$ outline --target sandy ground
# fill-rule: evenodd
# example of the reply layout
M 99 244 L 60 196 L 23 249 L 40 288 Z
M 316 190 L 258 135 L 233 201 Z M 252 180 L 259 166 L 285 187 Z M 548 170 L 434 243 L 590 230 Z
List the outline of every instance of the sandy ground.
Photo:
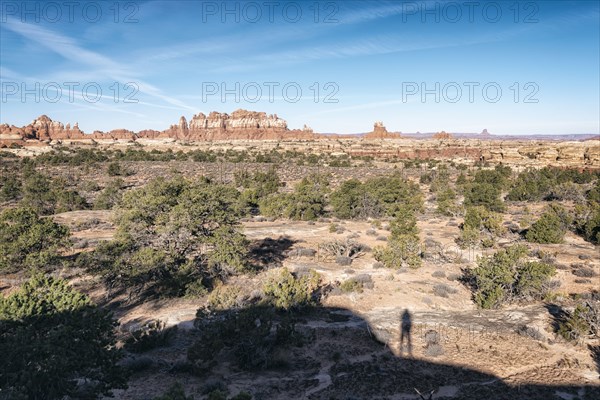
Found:
M 180 327 L 177 338 L 171 346 L 154 350 L 141 357 L 151 358 L 151 367 L 132 377 L 129 390 L 116 392 L 116 399 L 150 399 L 173 382 L 180 381 L 199 398 L 206 383 L 216 380 L 224 383 L 233 394 L 242 389 L 251 391 L 257 399 L 320 398 L 372 398 L 401 399 L 416 398 L 411 387 L 438 388 L 438 398 L 469 398 L 465 391 L 467 382 L 476 381 L 478 386 L 504 384 L 516 387 L 523 385 L 600 385 L 598 369 L 585 344 L 569 344 L 558 338 L 551 328 L 552 317 L 544 303 L 513 304 L 499 310 L 478 310 L 472 301 L 468 289 L 457 280 L 462 268 L 474 264 L 481 251 L 464 252 L 453 243 L 459 232 L 457 220 L 436 216 L 429 209 L 418 221 L 422 241 L 435 240 L 447 257 L 428 259 L 420 269 L 391 270 L 377 267 L 370 251 L 343 268 L 317 250 L 315 257 L 284 257 L 282 265 L 292 270 L 314 269 L 320 273 L 324 282 L 340 282 L 360 274 L 370 275 L 375 287 L 356 293 L 328 295 L 323 301 L 324 314 L 302 322 L 299 328 L 311 331 L 316 339 L 309 345 L 280 356 L 292 361 L 284 371 L 264 371 L 258 374 L 237 371 L 225 362 L 205 377 L 167 373 L 174 364 L 185 360 L 186 350 L 197 334 L 192 326 L 196 311 L 206 299 L 156 300 L 116 312 L 124 329 L 130 329 L 153 318 Z M 252 240 L 287 238 L 291 244 L 290 250 L 297 248 L 319 249 L 319 245 L 327 241 L 351 239 L 372 247 L 384 244 L 389 232 L 368 222 L 326 220 L 313 223 L 289 221 L 253 221 L 242 224 L 245 234 Z M 600 287 L 600 266 L 599 249 L 568 233 L 564 244 L 538 246 L 542 250 L 555 254 L 561 293 L 581 293 Z M 78 211 L 56 215 L 55 219 L 70 226 L 76 241 L 85 240 L 91 248 L 100 240 L 110 240 L 114 233 L 109 211 Z M 400 348 L 401 316 L 406 309 L 412 316 L 412 358 L 404 362 L 407 349 Z M 414 368 L 425 375 L 416 380 L 400 381 L 391 388 L 379 381 L 394 371 Z M 228 284 L 243 287 L 246 292 L 261 288 L 266 272 L 252 277 L 234 277 Z M 100 301 L 105 293 L 92 278 L 83 276 L 74 282 Z M 354 388 L 347 380 L 356 370 L 376 368 L 375 377 Z M 585 283 L 576 283 L 572 264 L 585 264 L 598 274 Z M 432 355 L 426 344 L 426 334 L 430 329 L 439 333 L 441 350 Z M 519 335 L 515 330 L 524 325 L 539 330 L 541 341 Z M 440 297 L 432 290 L 436 284 L 445 284 L 455 290 L 447 297 Z M 342 233 L 330 233 L 331 223 L 344 228 Z M 331 321 L 330 314 L 346 315 L 339 321 Z M 516 238 L 508 236 L 502 241 L 509 243 Z M 437 373 L 442 373 L 447 379 L 438 378 Z

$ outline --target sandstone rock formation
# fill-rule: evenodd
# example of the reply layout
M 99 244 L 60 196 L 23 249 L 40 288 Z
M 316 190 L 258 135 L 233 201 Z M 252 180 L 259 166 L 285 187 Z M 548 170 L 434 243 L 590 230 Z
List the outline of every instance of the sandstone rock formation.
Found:
M 84 134 L 79 128 L 76 122 L 72 128 L 69 123 L 65 126 L 60 122 L 51 120 L 48 116 L 42 115 L 36 119 L 29 125 L 19 128 L 12 125 L 4 124 L 0 125 L 0 140 L 32 140 L 45 141 L 65 139 L 79 139 L 84 138 Z
M 136 132 L 123 129 L 118 129 L 107 132 L 95 131 L 91 134 L 86 134 L 79 129 L 76 122 L 72 128 L 69 124 L 65 125 L 57 121 L 53 121 L 45 115 L 40 116 L 30 124 L 21 128 L 6 124 L 0 125 L 0 144 L 5 146 L 9 143 L 35 140 L 45 142 L 67 140 L 96 139 L 101 140 L 124 140 L 129 141 L 139 139 L 171 139 L 197 141 L 228 140 L 270 140 L 293 139 L 312 139 L 316 137 L 311 129 L 305 125 L 302 130 L 289 130 L 286 121 L 275 115 L 268 115 L 263 112 L 257 112 L 242 110 L 238 110 L 229 115 L 225 113 L 212 112 L 207 116 L 201 113 L 193 116 L 189 123 L 183 115 L 178 123 L 163 131 L 147 130 Z
M 287 126 L 287 122 L 276 115 L 268 115 L 263 112 L 257 112 L 242 110 L 236 110 L 230 115 L 224 113 L 212 112 L 207 116 L 202 113 L 193 116 L 188 125 L 186 117 L 181 117 L 178 124 L 171 126 L 167 131 L 167 136 L 184 140 L 248 140 L 283 139 L 287 137 L 302 138 L 312 138 L 312 131 L 307 130 L 301 130 L 290 131 Z
M 436 139 L 451 139 L 452 137 L 452 135 L 448 133 L 447 134 L 444 130 L 433 135 L 433 138 Z
M 373 131 L 364 135 L 364 138 L 368 140 L 373 139 L 397 139 L 402 136 L 398 133 L 391 133 L 387 131 L 387 130 L 381 121 L 376 121 L 374 125 Z
M 541 167 L 547 165 L 581 168 L 600 168 L 600 142 L 597 137 L 586 141 L 566 140 L 530 140 L 519 137 L 504 139 L 490 134 L 476 135 L 470 138 L 457 137 L 441 132 L 436 136 L 444 140 L 410 137 L 388 132 L 382 123 L 375 123 L 373 132 L 365 136 L 351 135 L 317 135 L 307 126 L 300 130 L 289 130 L 285 121 L 275 115 L 239 110 L 230 115 L 212 112 L 208 115 L 198 114 L 188 121 L 182 116 L 178 123 L 163 131 L 145 130 L 136 133 L 128 130 L 115 130 L 106 133 L 97 131 L 91 134 L 84 134 L 76 123 L 72 126 L 53 121 L 46 116 L 41 116 L 28 125 L 21 128 L 6 124 L 0 125 L 0 147 L 9 147 L 14 144 L 27 146 L 21 153 L 36 153 L 62 141 L 78 145 L 87 145 L 94 142 L 107 148 L 131 145 L 132 141 L 158 149 L 176 148 L 184 151 L 194 148 L 208 150 L 214 149 L 243 148 L 261 151 L 298 151 L 302 152 L 346 154 L 350 156 L 369 156 L 380 159 L 435 159 L 462 162 L 488 161 L 520 167 Z M 386 139 L 384 144 L 377 145 L 364 139 Z M 221 140 L 217 144 L 212 140 Z

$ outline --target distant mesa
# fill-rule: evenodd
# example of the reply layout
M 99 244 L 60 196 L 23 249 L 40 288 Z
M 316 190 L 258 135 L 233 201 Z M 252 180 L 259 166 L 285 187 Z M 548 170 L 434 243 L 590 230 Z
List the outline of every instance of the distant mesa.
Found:
M 488 131 L 487 129 L 483 129 L 483 130 L 480 135 L 485 135 L 483 136 L 491 135 Z
M 364 138 L 369 140 L 372 139 L 396 139 L 401 138 L 401 133 L 391 133 L 387 131 L 387 130 L 381 121 L 376 121 L 374 125 L 373 131 L 366 134 Z
M 434 139 L 451 139 L 454 137 L 450 134 L 445 132 L 446 131 L 440 131 L 442 132 L 435 133 L 433 136 Z

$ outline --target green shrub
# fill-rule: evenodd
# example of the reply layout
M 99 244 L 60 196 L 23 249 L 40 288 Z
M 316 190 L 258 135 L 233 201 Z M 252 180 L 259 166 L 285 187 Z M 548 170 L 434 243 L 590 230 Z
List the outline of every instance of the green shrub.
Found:
M 373 249 L 374 257 L 377 261 L 381 262 L 386 268 L 399 269 L 403 267 L 416 268 L 420 267 L 422 263 L 422 256 L 420 246 L 419 239 L 413 236 L 407 235 L 388 242 L 387 247 L 376 247 Z
M 151 320 L 138 329 L 131 332 L 131 336 L 125 341 L 125 349 L 135 353 L 141 353 L 160 347 L 168 345 L 173 339 L 177 332 L 177 325 L 167 328 L 164 321 L 156 320 Z
M 379 177 L 370 179 L 365 182 L 365 191 L 373 196 L 379 203 L 385 213 L 389 216 L 395 216 L 396 212 L 401 208 L 406 208 L 416 212 L 422 212 L 424 205 L 423 196 L 418 185 L 407 180 L 399 176 L 392 176 L 388 177 Z
M 0 272 L 9 273 L 28 268 L 50 267 L 56 264 L 60 257 L 59 250 L 68 244 L 69 230 L 65 227 L 55 223 L 49 218 L 40 218 L 35 211 L 29 208 L 10 208 L 0 212 Z
M 421 210 L 423 206 L 423 198 L 418 186 L 398 176 L 390 176 L 367 179 L 364 184 L 354 178 L 342 183 L 338 189 L 331 194 L 330 199 L 334 215 L 339 218 L 348 219 L 358 219 L 377 218 L 386 214 L 392 216 L 398 211 L 398 207 L 402 205 L 415 211 Z
M 449 188 L 450 178 L 449 172 L 448 168 L 446 164 L 440 164 L 436 170 L 432 171 L 432 177 L 430 187 L 430 192 L 438 194 L 443 191 Z
M 273 274 L 268 278 L 263 287 L 264 293 L 270 300 L 273 306 L 286 310 L 293 308 L 297 308 L 314 304 L 317 300 L 315 298 L 320 285 L 320 278 L 319 274 L 312 270 L 305 276 L 298 276 L 291 273 L 287 268 L 282 268 L 278 274 Z
M 21 195 L 21 191 L 22 187 L 21 181 L 14 175 L 4 175 L 4 170 L 0 178 L 0 201 L 7 201 L 14 200 L 18 199 Z
M 564 318 L 559 321 L 558 329 L 558 333 L 566 339 L 575 341 L 590 335 L 594 335 L 596 337 L 600 337 L 600 303 L 596 302 L 587 302 L 580 304 L 578 304 L 572 312 L 567 312 Z
M 117 176 L 128 176 L 132 174 L 128 169 L 124 167 L 118 162 L 112 162 L 108 164 L 107 170 L 107 174 L 112 177 Z
M 597 178 L 595 183 L 591 189 L 586 193 L 586 197 L 587 201 L 593 204 L 600 205 L 600 177 L 598 178 Z
M 433 175 L 430 173 L 424 172 L 426 173 L 422 173 L 419 177 L 419 183 L 424 184 L 429 184 L 431 183 L 433 179 Z
M 272 194 L 265 197 L 259 201 L 260 213 L 266 216 L 283 217 L 298 220 L 312 221 L 323 215 L 325 211 L 326 202 L 326 194 L 328 193 L 329 179 L 322 175 L 313 174 L 302 179 L 296 186 L 293 193 L 287 194 Z
M 89 298 L 73 289 L 64 281 L 39 274 L 32 277 L 19 290 L 4 298 L 0 298 L 0 354 L 0 386 L 9 398 L 47 399 L 61 399 L 65 396 L 78 396 L 78 381 L 86 382 L 87 398 L 95 398 L 97 394 L 108 394 L 111 388 L 126 387 L 126 377 L 116 363 L 122 356 L 115 346 L 114 322 L 110 314 L 92 304 Z
M 192 160 L 196 162 L 216 162 L 217 160 L 217 155 L 210 151 L 196 150 L 194 150 L 188 153 Z
M 223 277 L 246 271 L 249 267 L 247 259 L 247 251 L 249 243 L 245 235 L 239 232 L 235 226 L 231 225 L 223 225 L 213 230 L 212 236 L 206 239 L 206 242 L 212 246 L 212 250 L 205 257 L 209 268 Z
M 382 213 L 382 207 L 379 201 L 371 194 L 367 192 L 365 186 L 359 180 L 353 179 L 342 182 L 339 188 L 330 195 L 330 200 L 334 215 L 338 218 L 343 219 L 366 219 L 372 217 L 379 217 Z
M 553 200 L 566 201 L 581 202 L 585 200 L 585 196 L 583 187 L 579 184 L 572 182 L 568 181 L 559 184 L 550 191 L 548 198 Z
M 464 248 L 486 243 L 485 247 L 492 247 L 495 241 L 495 238 L 503 234 L 506 231 L 502 225 L 502 218 L 501 214 L 490 211 L 482 206 L 476 206 L 472 207 L 467 207 L 464 218 L 464 222 L 461 228 L 461 233 L 458 242 Z
M 15 154 L 14 153 L 2 150 L 0 150 L 0 158 L 13 159 L 17 158 L 18 156 Z
M 493 170 L 480 170 L 475 174 L 474 181 L 475 183 L 492 185 L 500 190 L 502 190 L 508 186 L 512 172 L 511 168 L 507 166 L 500 165 L 496 165 Z
M 597 178 L 597 174 L 590 171 L 585 171 L 581 172 L 575 169 L 564 169 L 553 167 L 545 167 L 541 169 L 528 169 L 520 173 L 514 183 L 513 183 L 507 196 L 507 200 L 516 201 L 536 201 L 560 198 L 564 198 L 568 200 L 578 200 L 580 189 L 570 183 L 579 184 L 588 183 Z
M 217 389 L 209 393 L 207 397 L 207 400 L 227 400 L 227 396 L 226 393 L 222 391 Z
M 529 242 L 546 244 L 551 243 L 562 243 L 565 234 L 570 224 L 570 217 L 565 209 L 558 205 L 550 205 L 542 215 L 528 230 L 526 234 L 526 238 Z
M 83 191 L 88 192 L 96 192 L 100 190 L 100 187 L 97 182 L 90 180 L 88 180 L 83 182 L 80 186 Z
M 600 244 L 600 203 L 591 202 L 587 205 L 576 205 L 574 213 L 574 224 L 575 232 L 579 234 L 587 241 L 596 244 Z
M 399 206 L 394 218 L 390 223 L 390 240 L 396 240 L 404 236 L 411 236 L 418 237 L 418 233 L 417 220 L 414 210 L 408 207 L 404 206 Z
M 241 292 L 240 287 L 236 286 L 227 286 L 219 285 L 212 290 L 208 297 L 207 308 L 212 311 L 223 311 L 238 308 L 239 304 L 238 300 L 240 296 Z
M 95 200 L 94 205 L 94 209 L 99 210 L 106 210 L 111 209 L 119 202 L 122 197 L 122 190 L 124 186 L 123 179 L 117 178 L 109 183 L 102 191 Z
M 449 216 L 453 216 L 457 215 L 458 211 L 458 207 L 456 204 L 456 195 L 455 191 L 450 188 L 440 189 L 437 193 L 436 197 L 437 207 L 437 212 L 442 215 Z
M 238 367 L 247 370 L 263 369 L 269 367 L 272 362 L 272 355 L 276 344 L 275 340 L 269 340 L 273 323 L 273 312 L 268 309 L 257 307 L 258 308 L 245 309 L 222 313 L 218 315 L 208 314 L 203 310 L 199 310 L 195 324 L 199 329 L 200 338 L 188 349 L 187 357 L 198 373 L 206 372 L 216 365 L 222 350 L 229 349 L 229 353 L 235 357 L 235 362 Z
M 187 287 L 191 285 L 197 293 L 198 282 L 219 278 L 246 270 L 247 240 L 237 229 L 240 213 L 237 207 L 239 192 L 233 187 L 211 183 L 205 179 L 195 182 L 179 178 L 168 180 L 158 178 L 139 189 L 126 192 L 116 211 L 117 232 L 113 242 L 99 245 L 95 251 L 81 256 L 81 264 L 102 275 L 107 286 L 128 287 L 131 294 L 140 292 L 151 286 L 165 295 L 182 295 L 188 293 Z
M 32 208 L 42 215 L 46 215 L 63 212 L 83 209 L 87 208 L 87 204 L 84 198 L 79 195 L 76 191 L 68 189 L 65 181 L 61 179 L 57 179 L 53 180 L 43 174 L 33 171 L 24 174 L 23 189 L 23 197 L 21 201 L 22 205 Z
M 282 184 L 282 183 L 275 169 L 271 168 L 265 172 L 257 171 L 251 174 L 246 170 L 234 173 L 234 179 L 236 186 L 241 187 L 249 191 L 248 195 L 253 207 L 258 205 L 258 200 L 270 194 L 277 193 Z
M 410 206 L 403 205 L 398 207 L 395 217 L 390 224 L 390 228 L 391 234 L 386 247 L 377 247 L 373 250 L 375 259 L 388 268 L 398 269 L 404 266 L 412 268 L 417 268 L 421 266 L 422 260 L 422 255 L 415 212 Z
M 354 277 L 348 279 L 341 283 L 339 288 L 342 293 L 348 293 L 357 292 L 362 293 L 364 289 L 372 289 L 374 286 L 371 276 L 367 274 L 361 274 Z
M 497 308 L 507 301 L 512 301 L 522 299 L 540 299 L 546 294 L 547 285 L 551 276 L 555 275 L 555 267 L 541 262 L 524 261 L 524 257 L 527 253 L 527 248 L 522 245 L 515 245 L 498 251 L 491 256 L 479 258 L 477 267 L 466 272 L 465 279 L 471 286 L 475 302 L 482 308 Z
M 484 206 L 488 211 L 502 212 L 504 209 L 504 204 L 500 198 L 501 190 L 499 187 L 489 183 L 474 182 L 465 186 L 465 192 L 464 205 L 465 207 L 478 206 Z
M 480 230 L 466 226 L 464 226 L 461 230 L 457 241 L 462 248 L 472 248 L 476 246 L 481 243 L 480 235 L 481 235 Z
M 292 199 L 290 194 L 280 193 L 275 193 L 258 200 L 259 210 L 261 215 L 269 217 L 280 218 L 286 217 L 288 214 L 287 210 Z
M 518 296 L 522 298 L 541 298 L 546 291 L 546 286 L 551 276 L 555 275 L 557 269 L 553 266 L 542 262 L 533 261 L 535 262 L 526 262 L 517 266 L 516 272 L 516 276 L 513 283 L 513 296 Z
M 315 220 L 324 214 L 326 203 L 326 195 L 329 190 L 329 179 L 322 175 L 312 175 L 302 180 L 296 187 L 288 205 L 286 212 L 286 217 L 299 220 Z
M 340 289 L 342 293 L 348 293 L 357 292 L 361 293 L 363 292 L 363 288 L 361 283 L 356 280 L 352 278 L 349 278 L 351 279 L 346 280 L 340 284 Z

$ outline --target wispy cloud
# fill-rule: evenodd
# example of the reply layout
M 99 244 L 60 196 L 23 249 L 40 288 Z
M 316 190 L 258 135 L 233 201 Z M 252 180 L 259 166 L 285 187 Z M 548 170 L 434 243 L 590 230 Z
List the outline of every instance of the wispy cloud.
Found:
M 158 88 L 153 85 L 138 78 L 126 67 L 101 54 L 88 50 L 77 44 L 75 40 L 63 35 L 35 25 L 17 21 L 13 18 L 9 18 L 2 26 L 20 35 L 29 40 L 37 43 L 59 55 L 71 62 L 91 67 L 98 79 L 106 78 L 121 82 L 134 82 L 138 85 L 140 92 L 145 93 L 150 96 L 163 101 L 174 106 L 191 110 L 192 108 L 181 101 L 165 94 Z
M 279 44 L 283 47 L 288 47 L 296 41 L 304 41 L 317 37 L 324 37 L 336 29 L 350 25 L 362 23 L 404 14 L 409 6 L 395 2 L 381 2 L 363 3 L 358 7 L 353 7 L 353 2 L 341 3 L 330 2 L 319 6 L 322 7 L 320 19 L 324 19 L 329 15 L 336 22 L 328 23 L 315 23 L 312 18 L 312 8 L 316 6 L 311 3 L 306 3 L 305 16 L 298 24 L 270 24 L 253 31 L 242 30 L 239 32 L 226 35 L 209 36 L 204 31 L 201 40 L 196 40 L 160 48 L 155 48 L 150 50 L 144 49 L 140 63 L 157 62 L 179 59 L 201 55 L 209 55 L 213 57 L 223 54 L 256 52 L 260 49 L 268 48 Z M 418 5 L 428 6 L 435 2 L 427 1 Z M 239 27 L 235 26 L 231 29 Z
M 361 104 L 357 104 L 349 106 L 327 109 L 320 111 L 303 115 L 300 117 L 316 117 L 322 115 L 339 113 L 362 110 L 380 108 L 395 105 L 399 105 L 414 102 L 417 100 L 411 99 L 404 100 L 398 99 L 392 99 L 394 100 L 381 101 L 365 103 Z
M 486 35 L 476 36 L 466 35 L 462 37 L 449 37 L 445 39 L 434 38 L 426 39 L 420 39 L 397 34 L 379 35 L 350 42 L 343 41 L 321 46 L 312 46 L 264 54 L 256 57 L 249 57 L 223 66 L 219 66 L 218 71 L 223 72 L 236 72 L 255 69 L 275 67 L 319 60 L 337 59 L 370 56 L 426 50 L 469 46 L 497 42 L 521 35 L 528 27 L 520 27 Z
M 337 18 L 340 24 L 354 24 L 361 23 L 402 15 L 408 13 L 414 13 L 415 7 L 419 7 L 423 9 L 429 8 L 437 2 L 433 1 L 403 2 L 396 2 L 369 2 L 367 3 L 357 2 L 353 4 L 361 4 L 355 9 L 351 7 L 353 2 L 347 2 L 342 4 L 345 6 L 350 6 L 349 11 L 343 11 L 341 15 Z

